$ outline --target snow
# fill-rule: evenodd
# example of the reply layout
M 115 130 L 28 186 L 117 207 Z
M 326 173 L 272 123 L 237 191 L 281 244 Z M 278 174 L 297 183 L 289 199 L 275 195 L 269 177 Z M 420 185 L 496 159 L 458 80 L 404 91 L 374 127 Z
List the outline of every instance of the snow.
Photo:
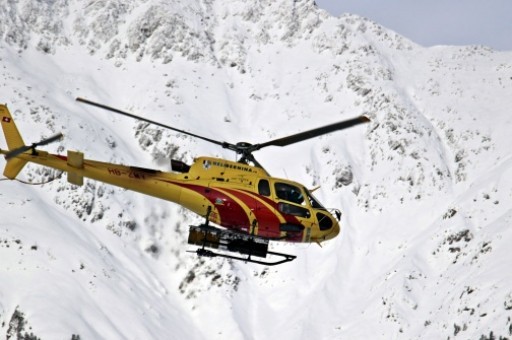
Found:
M 296 180 L 311 188 L 322 185 L 314 194 L 327 206 L 342 209 L 341 236 L 324 244 L 272 244 L 273 249 L 299 256 L 294 262 L 270 268 L 218 259 L 199 260 L 185 250 L 188 226 L 202 219 L 171 203 L 89 181 L 82 187 L 71 186 L 58 173 L 31 164 L 20 177 L 37 182 L 58 178 L 40 187 L 0 180 L 0 335 L 8 334 L 15 309 L 24 314 L 26 331 L 44 339 L 80 337 L 114 339 L 262 339 L 471 338 L 512 337 L 512 257 L 507 249 L 512 239 L 512 158 L 509 133 L 512 123 L 509 111 L 512 86 L 512 52 L 497 52 L 480 46 L 423 48 L 372 22 L 356 16 L 331 17 L 308 1 L 277 3 L 272 2 L 86 1 L 10 2 L 0 11 L 2 102 L 7 103 L 27 144 L 62 131 L 66 138 L 45 148 L 49 151 L 64 153 L 66 149 L 81 150 L 89 158 L 169 171 L 168 154 L 190 163 L 195 156 L 210 155 L 236 159 L 233 153 L 188 136 L 148 126 L 75 102 L 79 95 L 204 136 L 233 143 L 240 141 L 257 143 L 364 114 L 373 122 L 284 148 L 269 148 L 254 154 L 272 175 Z

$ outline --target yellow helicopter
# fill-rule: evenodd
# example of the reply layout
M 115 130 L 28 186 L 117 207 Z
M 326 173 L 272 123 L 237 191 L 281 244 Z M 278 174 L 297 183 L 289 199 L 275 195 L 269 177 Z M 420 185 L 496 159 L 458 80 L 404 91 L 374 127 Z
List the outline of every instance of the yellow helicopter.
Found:
M 3 175 L 9 179 L 15 179 L 28 161 L 66 172 L 69 184 L 82 185 L 85 177 L 176 203 L 205 218 L 205 222 L 197 226 L 190 226 L 188 243 L 197 246 L 195 253 L 200 256 L 212 257 L 216 256 L 266 265 L 275 265 L 291 261 L 297 257 L 268 250 L 269 241 L 319 243 L 333 238 L 339 234 L 340 211 L 336 209 L 326 209 L 305 186 L 299 183 L 270 176 L 251 153 L 269 146 L 285 146 L 335 131 L 345 129 L 369 121 L 366 115 L 259 144 L 242 143 L 232 144 L 207 138 L 181 130 L 114 108 L 82 98 L 76 98 L 81 102 L 210 142 L 240 154 L 238 162 L 212 157 L 199 157 L 190 165 L 178 160 L 171 160 L 171 172 L 162 171 L 85 159 L 82 152 L 68 150 L 66 155 L 52 154 L 37 148 L 61 139 L 64 135 L 60 134 L 30 145 L 25 144 L 6 105 L 0 105 L 0 118 L 8 149 L 0 151 L 7 160 Z M 269 254 L 275 261 L 263 260 Z M 211 226 L 211 222 L 221 227 Z

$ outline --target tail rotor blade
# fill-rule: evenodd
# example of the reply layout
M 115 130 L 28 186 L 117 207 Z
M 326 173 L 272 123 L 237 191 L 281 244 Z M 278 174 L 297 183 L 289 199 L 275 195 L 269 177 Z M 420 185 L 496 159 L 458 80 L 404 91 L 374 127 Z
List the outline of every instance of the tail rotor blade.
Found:
M 25 146 L 18 148 L 11 151 L 5 154 L 5 159 L 8 160 L 21 154 L 31 149 L 33 147 L 31 146 Z
M 63 136 L 62 132 L 57 134 L 49 138 L 43 140 L 39 142 L 33 144 L 29 146 L 23 146 L 19 148 L 13 150 L 5 154 L 5 159 L 9 159 L 17 156 L 27 151 L 31 150 L 35 150 L 36 147 L 46 145 L 61 139 Z
M 55 135 L 39 142 L 40 143 L 36 143 L 36 146 L 41 146 L 49 144 L 59 140 L 63 138 L 63 134 L 61 133 L 59 133 Z

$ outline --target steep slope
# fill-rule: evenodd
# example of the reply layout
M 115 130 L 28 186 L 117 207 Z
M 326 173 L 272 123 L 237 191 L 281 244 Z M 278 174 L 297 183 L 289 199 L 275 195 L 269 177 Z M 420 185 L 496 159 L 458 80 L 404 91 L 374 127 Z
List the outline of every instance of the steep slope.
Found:
M 481 46 L 423 48 L 376 24 L 355 16 L 330 17 L 310 1 L 260 2 L 256 4 L 239 1 L 9 1 L 0 11 L 2 101 L 9 105 L 28 143 L 62 130 L 67 138 L 48 150 L 80 149 L 90 158 L 168 170 L 169 155 L 189 162 L 197 155 L 219 155 L 233 160 L 235 155 L 205 143 L 75 104 L 74 97 L 85 96 L 218 140 L 259 142 L 366 113 L 372 120 L 371 124 L 281 149 L 263 150 L 256 156 L 274 176 L 293 178 L 311 187 L 321 185 L 318 196 L 326 205 L 343 209 L 342 236 L 322 246 L 274 244 L 274 248 L 299 255 L 297 261 L 273 269 L 220 260 L 198 260 L 186 251 L 186 227 L 201 220 L 177 206 L 89 181 L 84 187 L 70 186 L 58 173 L 33 166 L 24 171 L 24 178 L 37 182 L 57 179 L 38 188 L 13 182 L 0 181 L 0 205 L 4 212 L 0 221 L 0 334 L 15 334 L 16 315 L 23 314 L 26 322 L 23 332 L 32 332 L 43 339 L 58 338 L 167 338 L 415 338 L 512 336 L 512 278 L 507 273 L 512 261 L 506 245 L 511 241 L 512 200 L 509 97 L 512 89 L 512 53 L 498 53 Z

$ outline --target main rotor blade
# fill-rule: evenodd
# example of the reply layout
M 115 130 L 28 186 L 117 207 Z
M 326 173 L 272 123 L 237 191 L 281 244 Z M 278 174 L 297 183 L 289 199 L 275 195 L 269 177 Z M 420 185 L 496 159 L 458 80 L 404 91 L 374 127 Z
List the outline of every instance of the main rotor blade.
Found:
M 80 102 L 94 106 L 116 113 L 135 119 L 139 120 L 168 129 L 174 131 L 181 133 L 204 140 L 215 144 L 223 146 L 225 148 L 229 148 L 231 144 L 224 142 L 222 142 L 191 133 L 186 131 L 182 130 L 154 121 L 132 114 L 128 112 L 124 111 L 102 104 L 98 103 L 79 97 L 75 99 Z
M 285 146 L 309 139 L 323 135 L 331 132 L 340 130 L 344 129 L 360 124 L 369 122 L 371 120 L 365 116 L 362 116 L 344 121 L 321 127 L 303 132 L 293 135 L 277 139 L 267 142 L 259 144 L 254 145 L 256 151 L 264 147 L 271 146 Z
M 5 154 L 5 159 L 9 159 L 17 156 L 29 150 L 34 150 L 36 147 L 46 145 L 58 140 L 62 138 L 64 134 L 60 133 L 59 133 L 49 138 L 43 140 L 39 142 L 35 143 L 29 146 L 23 146 L 19 148 L 13 150 Z

